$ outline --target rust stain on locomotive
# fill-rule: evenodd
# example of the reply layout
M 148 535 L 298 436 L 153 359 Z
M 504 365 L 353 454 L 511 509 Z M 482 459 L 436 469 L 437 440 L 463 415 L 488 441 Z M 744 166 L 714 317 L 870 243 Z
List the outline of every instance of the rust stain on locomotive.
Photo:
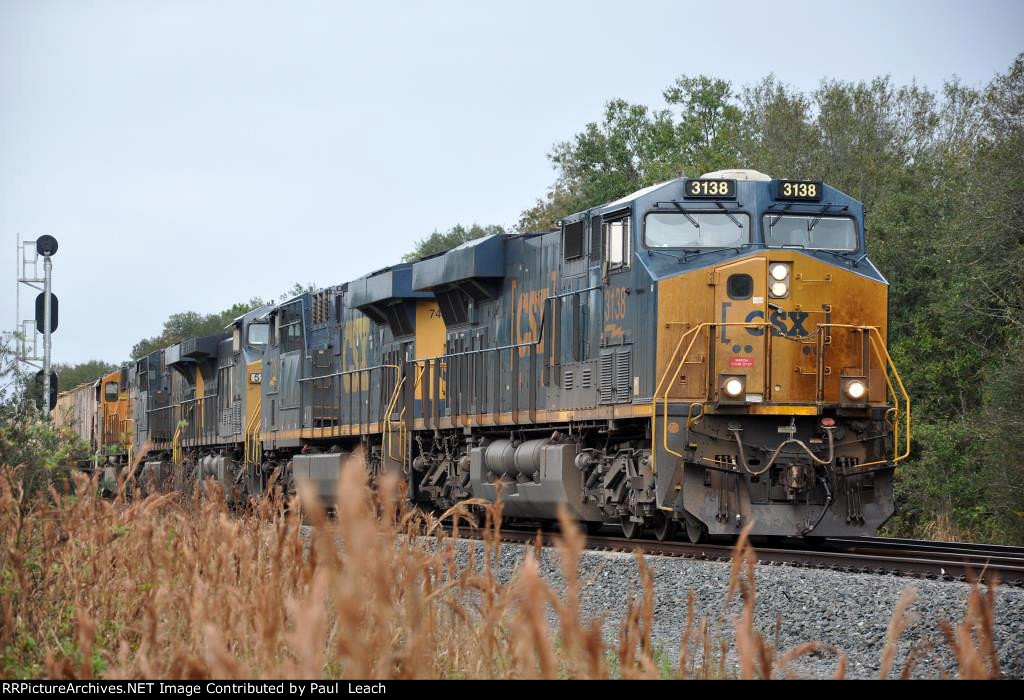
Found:
M 674 365 L 690 345 L 689 338 L 697 335 L 682 370 L 671 376 L 665 390 L 672 401 L 716 400 L 718 391 L 716 378 L 723 372 L 746 377 L 748 393 L 763 395 L 764 400 L 800 404 L 817 402 L 817 334 L 824 334 L 824 403 L 838 403 L 842 375 L 870 375 L 869 395 L 873 404 L 884 405 L 886 396 L 882 368 L 866 346 L 861 332 L 845 328 L 819 328 L 827 323 L 877 327 L 880 341 L 886 343 L 887 285 L 794 251 L 773 249 L 710 269 L 700 270 L 659 281 L 658 302 L 657 377 L 665 377 L 681 337 L 696 326 L 685 319 L 710 319 L 719 324 L 741 324 L 701 330 L 684 341 Z M 772 298 L 768 290 L 770 265 L 782 262 L 790 266 L 789 291 L 783 298 Z M 728 278 L 733 274 L 748 274 L 753 280 L 753 292 L 746 300 L 729 297 Z

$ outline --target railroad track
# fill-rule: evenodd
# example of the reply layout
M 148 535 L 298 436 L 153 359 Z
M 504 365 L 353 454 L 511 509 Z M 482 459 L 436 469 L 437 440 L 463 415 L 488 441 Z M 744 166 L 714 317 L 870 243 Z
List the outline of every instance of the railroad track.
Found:
M 947 543 L 872 537 L 825 540 L 811 549 L 802 541 L 765 547 L 754 544 L 758 563 L 921 578 L 937 580 L 989 580 L 994 577 L 1005 584 L 1024 587 L 1024 547 L 1013 547 L 966 543 Z M 688 542 L 622 538 L 598 534 L 586 536 L 586 549 L 596 551 L 631 552 L 638 548 L 646 554 L 714 561 L 729 561 L 732 556 L 732 545 L 710 543 L 692 544 Z M 500 536 L 503 542 L 525 544 L 535 543 L 537 532 L 503 529 Z M 541 533 L 543 544 L 552 545 L 552 535 Z M 473 533 L 464 533 L 467 538 L 478 539 Z

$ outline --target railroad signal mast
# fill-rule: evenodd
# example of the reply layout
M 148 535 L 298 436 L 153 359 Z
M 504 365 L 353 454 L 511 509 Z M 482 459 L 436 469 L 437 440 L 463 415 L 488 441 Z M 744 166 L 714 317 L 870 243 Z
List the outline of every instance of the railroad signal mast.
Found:
M 14 333 L 17 359 L 22 363 L 40 370 L 37 374 L 42 376 L 44 414 L 48 417 L 55 404 L 57 391 L 57 377 L 51 369 L 51 336 L 58 326 L 58 299 L 52 292 L 52 256 L 57 252 L 58 244 L 54 236 L 44 235 L 33 241 L 18 241 L 18 281 L 16 307 L 16 329 Z M 25 285 L 39 292 L 35 298 L 34 319 L 21 320 L 21 285 Z M 43 335 L 41 356 L 38 334 Z M 40 257 L 43 264 L 42 277 L 39 270 Z

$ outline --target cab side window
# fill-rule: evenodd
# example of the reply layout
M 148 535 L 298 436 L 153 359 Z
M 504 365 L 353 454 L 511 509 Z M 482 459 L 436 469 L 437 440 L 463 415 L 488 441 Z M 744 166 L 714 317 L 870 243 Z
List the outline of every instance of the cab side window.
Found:
M 287 353 L 292 351 L 304 349 L 304 337 L 302 323 L 303 319 L 301 302 L 297 302 L 282 308 L 279 314 L 278 326 L 282 347 L 282 353 Z
M 631 246 L 631 234 L 630 217 L 627 215 L 620 218 L 604 222 L 605 262 L 608 270 L 612 270 L 628 268 L 630 264 Z
M 563 226 L 563 259 L 566 261 L 579 258 L 583 256 L 585 252 L 584 243 L 584 230 L 585 222 L 582 220 Z
M 118 382 L 106 382 L 104 389 L 104 398 L 106 402 L 113 402 L 118 400 Z

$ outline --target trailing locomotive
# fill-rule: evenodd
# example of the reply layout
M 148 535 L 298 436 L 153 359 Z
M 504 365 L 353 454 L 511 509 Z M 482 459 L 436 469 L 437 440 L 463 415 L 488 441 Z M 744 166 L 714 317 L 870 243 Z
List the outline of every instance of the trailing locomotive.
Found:
M 668 539 L 680 524 L 694 542 L 708 535 L 734 535 L 750 521 L 755 535 L 828 536 L 873 534 L 893 513 L 892 471 L 909 451 L 909 400 L 886 348 L 888 283 L 866 256 L 863 205 L 822 182 L 775 180 L 755 171 L 736 170 L 662 183 L 567 218 L 551 233 L 488 236 L 438 255 L 380 270 L 362 278 L 249 312 L 220 335 L 191 339 L 137 360 L 125 372 L 133 409 L 131 453 L 123 462 L 137 481 L 185 489 L 196 479 L 217 478 L 236 501 L 261 493 L 273 481 L 289 488 L 309 481 L 326 500 L 334 491 L 344 455 L 361 445 L 373 476 L 390 469 L 402 474 L 417 505 L 441 509 L 468 497 L 502 498 L 507 519 L 552 520 L 562 505 L 587 526 L 615 523 L 628 538 L 647 532 Z
M 52 419 L 57 426 L 75 436 L 91 452 L 77 455 L 78 467 L 86 471 L 101 470 L 103 474 L 102 482 L 104 490 L 109 492 L 116 488 L 118 475 L 129 461 L 132 447 L 131 412 L 128 399 L 127 366 L 105 375 L 94 381 L 85 383 L 59 394 L 57 402 L 52 413 Z

